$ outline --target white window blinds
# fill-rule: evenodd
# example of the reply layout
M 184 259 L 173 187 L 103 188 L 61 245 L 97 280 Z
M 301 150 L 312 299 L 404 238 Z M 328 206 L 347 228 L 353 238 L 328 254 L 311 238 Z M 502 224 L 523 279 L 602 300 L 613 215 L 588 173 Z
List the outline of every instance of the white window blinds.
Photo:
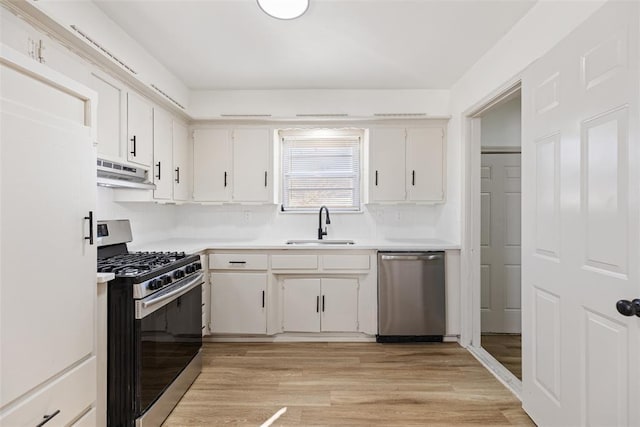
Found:
M 282 178 L 283 210 L 314 210 L 323 205 L 335 210 L 348 210 L 355 211 L 360 210 L 360 191 L 361 163 L 360 159 L 361 145 L 359 137 L 343 137 L 330 139 L 298 138 L 284 138 L 282 148 Z

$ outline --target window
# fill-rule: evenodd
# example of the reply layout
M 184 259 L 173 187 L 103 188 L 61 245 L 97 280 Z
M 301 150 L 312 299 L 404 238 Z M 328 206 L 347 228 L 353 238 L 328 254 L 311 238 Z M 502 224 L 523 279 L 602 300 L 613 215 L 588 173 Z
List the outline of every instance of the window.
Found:
M 324 204 L 332 210 L 353 211 L 360 211 L 361 177 L 361 131 L 345 133 L 344 131 L 310 130 L 309 131 L 281 132 L 282 142 L 282 206 L 284 211 L 295 211 L 316 210 Z

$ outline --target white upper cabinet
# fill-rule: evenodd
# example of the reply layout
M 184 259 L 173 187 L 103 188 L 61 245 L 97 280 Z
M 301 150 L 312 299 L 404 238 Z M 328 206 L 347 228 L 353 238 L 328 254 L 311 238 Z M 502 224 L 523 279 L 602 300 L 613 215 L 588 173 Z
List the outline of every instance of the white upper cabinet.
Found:
M 133 92 L 127 93 L 127 145 L 128 149 L 127 160 L 133 163 L 139 164 L 150 168 L 153 160 L 153 109 L 152 105 Z
M 193 196 L 194 201 L 228 201 L 231 197 L 231 167 L 232 159 L 231 132 L 227 129 L 199 129 L 194 131 L 193 168 L 194 185 Z
M 406 167 L 407 201 L 442 201 L 444 197 L 444 132 L 442 128 L 411 128 L 407 130 L 406 149 Z
M 428 128 L 386 128 L 372 129 L 370 135 L 370 202 L 442 202 L 444 198 L 444 158 L 445 152 L 444 129 L 440 127 Z
M 271 179 L 271 149 L 269 129 L 235 129 L 233 133 L 233 199 L 237 201 L 254 202 L 267 202 L 269 198 L 269 191 Z
M 406 198 L 405 176 L 405 128 L 381 128 L 371 130 L 370 135 L 370 169 L 371 197 L 372 201 L 400 201 Z
M 173 198 L 176 201 L 185 201 L 189 200 L 189 196 L 191 179 L 191 164 L 190 147 L 188 135 L 188 128 L 181 123 L 174 120 L 173 123 Z
M 156 186 L 154 193 L 154 199 L 167 200 L 172 199 L 174 177 L 172 165 L 173 165 L 173 122 L 171 116 L 159 109 L 155 109 L 153 119 L 153 168 L 151 169 L 153 174 L 153 181 Z
M 97 112 L 97 148 L 99 157 L 113 160 L 117 160 L 121 158 L 123 153 L 121 142 L 122 141 L 124 104 L 126 95 L 124 87 L 112 79 L 97 73 L 91 73 L 87 82 L 88 86 L 97 92 L 99 100 Z
M 271 169 L 271 141 L 269 129 L 251 129 L 198 129 L 194 131 L 194 201 L 213 202 L 268 202 L 270 198 L 272 176 Z

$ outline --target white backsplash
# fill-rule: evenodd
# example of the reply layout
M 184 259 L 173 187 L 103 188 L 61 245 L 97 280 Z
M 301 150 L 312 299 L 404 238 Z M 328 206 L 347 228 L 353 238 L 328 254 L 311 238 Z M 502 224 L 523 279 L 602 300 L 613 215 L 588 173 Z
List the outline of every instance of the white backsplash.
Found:
M 131 223 L 133 238 L 136 243 L 141 244 L 165 239 L 172 236 L 176 226 L 176 205 L 163 205 L 154 203 L 142 202 L 135 203 L 129 202 L 125 203 L 113 202 L 113 189 L 98 186 L 97 211 L 97 220 L 118 219 L 129 219 Z
M 180 205 L 133 202 L 113 202 L 113 189 L 98 187 L 98 219 L 130 219 L 135 242 L 143 243 L 173 238 L 188 238 L 242 241 L 260 240 L 275 241 L 294 239 L 317 239 L 318 213 L 295 214 L 278 212 L 279 206 L 233 205 Z M 451 230 L 438 225 L 441 221 L 443 205 L 367 205 L 362 213 L 346 213 L 330 212 L 331 223 L 328 227 L 328 239 L 382 239 L 417 240 L 428 238 L 451 239 Z

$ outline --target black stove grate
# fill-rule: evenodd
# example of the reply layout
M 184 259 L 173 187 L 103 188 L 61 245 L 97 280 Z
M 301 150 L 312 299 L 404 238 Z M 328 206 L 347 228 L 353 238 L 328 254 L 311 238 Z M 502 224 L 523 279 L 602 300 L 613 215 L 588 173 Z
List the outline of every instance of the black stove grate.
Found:
M 186 254 L 183 252 L 136 252 L 116 255 L 98 259 L 97 271 L 103 273 L 113 273 L 120 277 L 136 277 L 160 269 L 185 258 Z

